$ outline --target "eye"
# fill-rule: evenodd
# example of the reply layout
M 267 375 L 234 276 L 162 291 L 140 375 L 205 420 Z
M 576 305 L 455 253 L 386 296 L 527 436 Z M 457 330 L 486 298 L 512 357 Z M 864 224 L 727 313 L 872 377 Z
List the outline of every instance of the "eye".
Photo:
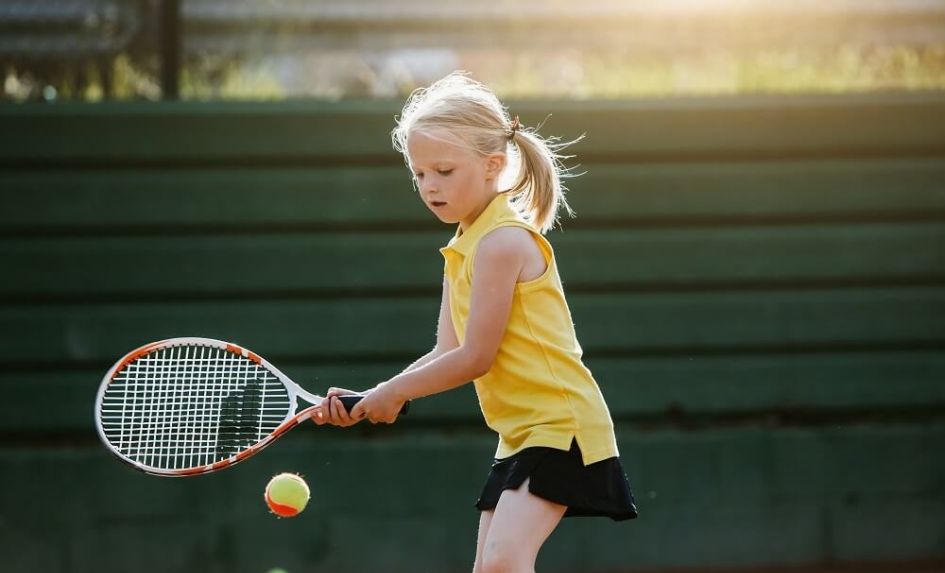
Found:
M 438 173 L 444 176 L 446 176 L 452 173 L 453 169 L 448 169 L 446 170 L 438 170 Z

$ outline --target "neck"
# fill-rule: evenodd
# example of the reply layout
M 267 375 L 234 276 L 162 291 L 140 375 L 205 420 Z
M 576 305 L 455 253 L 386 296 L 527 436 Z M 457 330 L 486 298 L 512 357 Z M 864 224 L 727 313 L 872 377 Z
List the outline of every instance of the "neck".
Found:
M 466 219 L 461 220 L 459 224 L 460 232 L 463 233 L 473 224 L 498 195 L 496 192 L 484 197 L 484 198 L 470 214 Z

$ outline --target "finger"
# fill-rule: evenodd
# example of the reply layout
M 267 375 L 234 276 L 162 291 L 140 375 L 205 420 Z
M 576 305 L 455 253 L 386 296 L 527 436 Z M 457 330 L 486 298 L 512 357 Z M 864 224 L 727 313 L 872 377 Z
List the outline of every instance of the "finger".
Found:
M 366 416 L 365 406 L 363 401 L 356 403 L 351 410 L 350 414 L 350 418 L 354 421 L 359 421 Z
M 342 425 L 351 425 L 356 422 L 351 417 L 345 407 L 337 397 L 333 397 L 332 402 L 336 412 L 339 420 Z
M 317 425 L 324 425 L 328 421 L 326 415 L 321 406 L 320 406 L 311 414 L 310 419 Z
M 345 389 L 344 388 L 330 387 L 325 397 L 331 397 L 335 396 L 348 395 L 356 394 L 356 392 L 351 390 Z
M 328 398 L 328 418 L 331 424 L 338 426 L 344 425 L 343 419 L 340 416 L 339 410 L 343 410 L 343 407 L 336 397 Z
M 345 425 L 345 419 L 342 417 L 344 413 L 344 408 L 336 396 L 329 399 L 330 415 L 332 424 L 340 426 Z

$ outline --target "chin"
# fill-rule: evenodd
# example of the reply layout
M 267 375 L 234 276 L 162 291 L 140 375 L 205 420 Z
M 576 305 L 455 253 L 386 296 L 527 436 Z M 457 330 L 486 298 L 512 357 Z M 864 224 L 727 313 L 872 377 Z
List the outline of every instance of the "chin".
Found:
M 459 222 L 458 219 L 447 214 L 440 213 L 432 209 L 431 211 L 437 219 L 438 218 L 441 222 L 449 224 L 455 224 Z

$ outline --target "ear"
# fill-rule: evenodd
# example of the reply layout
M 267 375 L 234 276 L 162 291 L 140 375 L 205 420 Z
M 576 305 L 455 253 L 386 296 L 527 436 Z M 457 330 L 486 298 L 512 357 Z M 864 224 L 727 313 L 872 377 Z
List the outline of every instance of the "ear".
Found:
M 507 162 L 507 157 L 505 153 L 494 153 L 485 157 L 487 179 L 492 179 L 497 178 L 505 167 Z

